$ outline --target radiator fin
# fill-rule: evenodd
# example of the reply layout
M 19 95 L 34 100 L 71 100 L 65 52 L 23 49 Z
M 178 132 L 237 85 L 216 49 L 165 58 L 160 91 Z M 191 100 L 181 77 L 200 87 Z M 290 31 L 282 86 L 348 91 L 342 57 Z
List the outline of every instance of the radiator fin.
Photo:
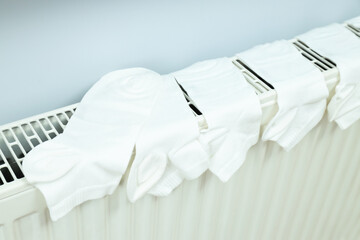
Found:
M 0 225 L 0 240 L 6 240 L 4 230 L 4 225 Z

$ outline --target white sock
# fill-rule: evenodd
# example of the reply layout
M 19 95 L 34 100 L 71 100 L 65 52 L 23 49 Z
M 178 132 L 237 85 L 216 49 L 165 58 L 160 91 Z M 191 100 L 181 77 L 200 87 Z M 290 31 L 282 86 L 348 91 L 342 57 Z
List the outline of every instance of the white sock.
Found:
M 192 180 L 197 178 L 209 168 L 211 155 L 217 148 L 216 147 L 221 143 L 226 132 L 224 129 L 217 129 L 212 131 L 206 130 L 200 132 L 199 138 L 175 152 L 169 155 L 169 159 L 170 161 L 167 166 L 164 174 L 160 180 L 147 192 L 150 194 L 156 196 L 167 196 L 186 179 L 187 180 Z
M 287 151 L 294 147 L 321 119 L 326 107 L 326 99 L 328 95 L 328 90 L 323 76 L 319 70 L 302 56 L 300 52 L 288 41 L 283 40 L 258 46 L 244 52 L 237 54 L 237 56 L 269 83 L 273 85 L 277 94 L 277 102 L 279 109 L 276 115 L 270 121 L 267 125 L 263 133 L 262 140 L 270 140 L 275 141 Z
M 189 107 L 181 90 L 174 78 L 170 76 L 164 76 L 161 91 L 152 112 L 150 117 L 146 122 L 136 142 L 136 155 L 133 163 L 131 167 L 127 184 L 127 189 L 128 199 L 133 202 L 140 198 L 152 188 L 161 178 L 164 174 L 170 156 L 177 159 L 177 155 L 185 156 L 194 154 L 194 151 L 199 151 L 200 156 L 207 156 L 203 149 L 196 145 L 194 146 L 194 141 L 199 137 L 199 130 L 197 120 Z
M 102 197 L 107 194 L 111 194 L 117 186 L 128 165 L 139 131 L 145 120 L 149 115 L 156 98 L 161 80 L 161 76 L 154 72 L 141 68 L 133 68 L 111 72 L 104 76 L 86 93 L 66 127 L 63 134 L 38 146 L 26 155 L 23 164 L 23 168 L 26 179 L 40 190 L 44 196 L 48 206 L 52 220 L 56 220 L 63 216 L 76 206 L 88 200 Z
M 330 121 L 336 121 L 343 130 L 348 127 L 360 118 L 360 38 L 343 26 L 339 24 L 334 24 L 324 27 L 315 29 L 297 37 L 320 54 L 330 59 L 336 63 L 340 76 L 340 81 L 335 90 L 335 94 L 328 106 L 328 115 Z
M 231 176 L 240 166 L 244 160 L 247 152 L 250 147 L 257 142 L 260 127 L 261 117 L 261 109 L 259 101 L 254 90 L 246 81 L 240 71 L 231 61 L 229 58 L 221 58 L 197 63 L 187 68 L 172 74 L 184 88 L 202 113 L 208 123 L 208 127 L 207 131 L 201 133 L 197 143 L 193 146 L 202 146 L 210 157 L 208 165 L 209 169 L 223 181 L 227 181 Z M 197 174 L 189 175 L 189 171 L 180 164 L 194 162 L 199 158 L 197 154 L 193 155 L 188 155 L 184 154 L 176 160 L 170 156 L 172 166 L 168 168 L 164 178 L 158 184 L 153 187 L 149 193 L 157 196 L 163 196 L 168 194 L 181 183 L 183 179 L 193 179 L 201 175 L 206 169 L 205 164 L 198 168 Z M 232 150 L 234 152 L 226 152 L 225 149 Z M 219 149 L 225 150 L 216 153 Z

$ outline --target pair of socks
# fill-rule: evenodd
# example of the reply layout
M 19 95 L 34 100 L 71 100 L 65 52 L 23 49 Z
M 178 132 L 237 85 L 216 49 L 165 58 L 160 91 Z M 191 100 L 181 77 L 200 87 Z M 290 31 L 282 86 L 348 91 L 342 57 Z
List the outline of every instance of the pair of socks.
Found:
M 86 93 L 66 127 L 63 134 L 36 147 L 25 156 L 23 163 L 23 171 L 28 182 L 36 186 L 43 194 L 47 203 L 52 220 L 56 220 L 63 216 L 73 208 L 85 201 L 102 197 L 113 192 L 119 183 L 127 167 L 132 154 L 135 143 L 141 128 L 150 114 L 156 99 L 163 84 L 163 79 L 159 74 L 143 68 L 133 68 L 111 72 L 104 76 Z
M 150 189 L 168 174 L 165 170 L 171 168 L 173 164 L 179 169 L 188 174 L 188 177 L 194 178 L 200 175 L 207 166 L 207 154 L 200 144 L 196 139 L 198 138 L 200 133 L 197 119 L 188 105 L 179 85 L 171 75 L 163 76 L 164 81 L 158 97 L 151 114 L 142 129 L 139 137 L 136 143 L 136 155 L 129 174 L 127 185 L 127 191 L 128 199 L 132 202 L 136 201 L 149 191 Z M 170 186 L 178 185 L 175 178 Z M 166 189 L 162 189 L 163 195 L 166 195 Z
M 335 90 L 335 94 L 328 106 L 328 116 L 330 121 L 335 121 L 342 130 L 347 128 L 360 118 L 360 38 L 342 25 L 338 24 L 333 24 L 325 27 L 315 29 L 299 36 L 297 38 L 306 43 L 310 47 L 319 53 L 335 62 L 340 75 L 340 81 Z
M 283 40 L 258 46 L 235 55 L 245 63 L 264 79 L 273 85 L 277 94 L 278 111 L 266 126 L 262 136 L 263 141 L 271 140 L 276 142 L 287 151 L 291 150 L 295 146 L 321 119 L 326 108 L 326 99 L 328 95 L 328 90 L 323 76 L 319 70 L 301 55 L 299 51 L 289 41 Z
M 200 134 L 199 138 L 189 147 L 189 151 L 184 151 L 180 158 L 175 161 L 170 160 L 171 164 L 169 165 L 160 181 L 149 191 L 150 195 L 163 196 L 167 195 L 185 179 L 194 179 L 209 168 L 221 180 L 226 182 L 242 164 L 244 162 L 248 149 L 258 141 L 259 132 L 261 120 L 261 109 L 258 97 L 257 97 L 253 88 L 247 83 L 239 69 L 235 66 L 229 58 L 220 58 L 205 61 L 194 64 L 189 67 L 172 74 L 188 94 L 202 113 L 207 123 L 208 128 Z M 204 163 L 201 168 L 198 168 L 197 174 L 188 174 L 191 166 L 200 166 L 196 162 Z M 193 154 L 195 148 L 202 148 L 207 154 L 205 155 Z

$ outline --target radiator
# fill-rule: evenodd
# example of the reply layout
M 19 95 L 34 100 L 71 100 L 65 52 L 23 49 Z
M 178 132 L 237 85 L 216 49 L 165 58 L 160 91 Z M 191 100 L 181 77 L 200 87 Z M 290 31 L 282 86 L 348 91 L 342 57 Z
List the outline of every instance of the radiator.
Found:
M 244 164 L 230 180 L 224 184 L 207 171 L 199 179 L 185 182 L 168 197 L 161 198 L 147 196 L 133 204 L 127 201 L 125 184 L 127 179 L 126 173 L 113 195 L 83 203 L 57 222 L 51 221 L 43 198 L 39 191 L 27 183 L 21 171 L 21 162 L 24 155 L 37 145 L 60 134 L 75 110 L 76 104 L 0 127 L 0 240 L 27 239 L 39 240 L 58 239 L 74 240 L 87 239 L 132 239 L 136 240 L 153 239 L 159 240 L 180 239 L 244 239 L 248 240 L 257 239 L 337 239 L 360 239 L 360 159 L 360 146 L 359 142 L 360 120 L 345 131 L 328 122 L 326 115 L 321 121 L 292 151 L 286 152 L 273 142 L 260 142 L 251 149 Z M 234 59 L 234 63 L 253 86 L 261 101 L 263 112 L 263 125 L 276 113 L 276 95 L 271 85 L 261 80 L 254 72 L 241 62 Z M 334 63 L 318 54 L 299 41 L 293 40 L 293 43 L 303 55 L 323 72 L 332 96 L 334 87 L 338 80 L 338 72 Z

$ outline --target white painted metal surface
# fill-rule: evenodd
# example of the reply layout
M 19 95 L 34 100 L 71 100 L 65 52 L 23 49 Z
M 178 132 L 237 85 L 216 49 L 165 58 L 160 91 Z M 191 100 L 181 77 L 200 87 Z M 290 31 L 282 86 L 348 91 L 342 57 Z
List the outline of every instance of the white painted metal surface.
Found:
M 162 198 L 147 196 L 134 204 L 128 203 L 125 190 L 126 175 L 113 195 L 84 203 L 57 222 L 51 222 L 44 200 L 39 191 L 28 185 L 11 160 L 11 156 L 19 166 L 22 157 L 36 144 L 31 145 L 31 139 L 36 139 L 40 142 L 46 141 L 61 132 L 76 105 L 7 125 L 0 128 L 0 158 L 0 169 L 7 168 L 14 180 L 8 182 L 1 173 L 0 178 L 3 183 L 0 187 L 0 240 L 31 239 L 38 240 L 57 239 L 75 240 L 86 239 L 132 239 L 136 240 L 151 239 L 161 240 L 178 239 L 287 239 L 337 239 L 360 239 L 360 147 L 359 137 L 360 129 L 359 121 L 344 132 L 333 123 L 327 123 L 327 116 L 290 152 L 283 151 L 277 144 L 270 142 L 260 142 L 251 149 L 245 163 L 226 185 L 208 172 L 197 180 L 185 182 L 168 197 Z M 269 89 L 263 91 L 256 89 L 261 100 L 264 113 L 263 122 L 266 123 L 276 111 L 276 93 Z M 338 73 L 333 66 L 323 71 L 330 89 L 336 84 Z M 30 142 L 24 147 L 23 141 Z

